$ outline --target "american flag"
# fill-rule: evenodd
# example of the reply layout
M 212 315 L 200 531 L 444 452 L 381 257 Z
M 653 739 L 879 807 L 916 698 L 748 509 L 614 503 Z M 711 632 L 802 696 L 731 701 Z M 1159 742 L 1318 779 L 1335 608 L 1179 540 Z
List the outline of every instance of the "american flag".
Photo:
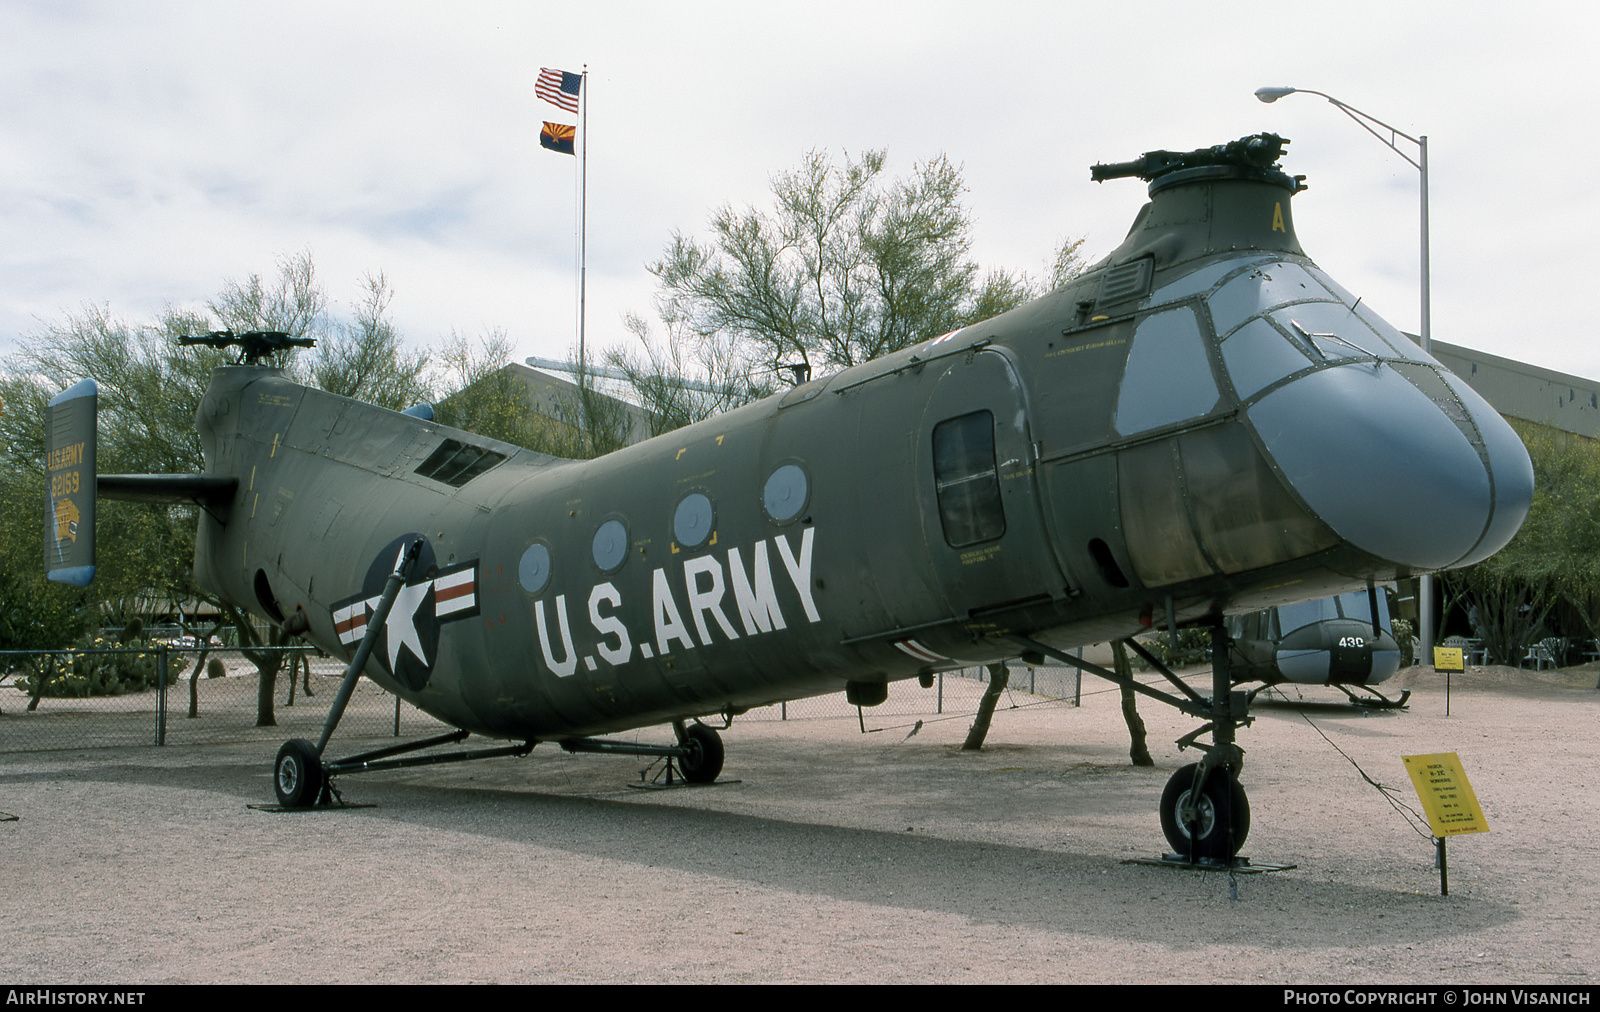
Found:
M 549 68 L 541 68 L 541 72 L 536 84 L 536 95 L 562 109 L 576 113 L 579 107 L 579 95 L 582 79 L 580 75 Z

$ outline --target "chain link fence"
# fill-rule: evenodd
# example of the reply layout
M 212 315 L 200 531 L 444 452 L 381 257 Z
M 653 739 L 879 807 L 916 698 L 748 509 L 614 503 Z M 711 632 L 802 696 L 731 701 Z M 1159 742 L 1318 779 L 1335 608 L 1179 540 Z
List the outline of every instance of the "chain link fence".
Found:
M 0 753 L 116 746 L 271 741 L 299 737 L 317 740 L 346 664 L 303 648 L 209 648 L 154 645 L 140 649 L 70 650 L 47 652 L 0 652 Z M 339 727 L 339 737 L 409 737 L 440 733 L 448 727 L 363 678 L 358 683 Z M 260 696 L 261 672 L 252 657 L 276 672 L 265 706 Z M 109 669 L 133 675 L 110 685 Z M 139 677 L 166 668 L 168 679 Z M 261 724 L 263 714 L 274 722 Z
M 889 686 L 887 701 L 876 706 L 859 708 L 847 701 L 843 692 L 791 701 L 752 709 L 737 720 L 800 720 L 858 716 L 863 722 L 886 724 L 893 718 L 925 718 L 931 716 L 956 716 L 975 713 L 989 679 L 986 667 L 974 667 L 936 674 L 933 687 L 922 688 L 915 679 L 893 682 Z M 1081 672 L 1072 667 L 1051 665 L 1030 668 L 1019 661 L 1010 663 L 1007 693 L 1013 701 L 1001 704 L 1001 709 L 1023 705 L 1078 705 L 1081 698 Z
M 0 652 L 0 753 L 164 744 L 200 744 L 317 739 L 346 666 L 305 648 L 209 648 L 158 644 L 138 649 L 69 650 L 48 652 Z M 988 674 L 981 666 L 936 676 L 932 687 L 922 688 L 915 679 L 891 683 L 886 702 L 862 709 L 848 703 L 843 692 L 752 709 L 738 720 L 796 720 L 853 717 L 880 728 L 932 717 L 953 717 L 976 712 Z M 452 729 L 362 677 L 339 725 L 339 738 L 423 737 Z M 1050 666 L 1034 668 L 1013 664 L 1002 709 L 1026 705 L 1078 705 L 1082 675 L 1074 668 Z M 261 699 L 259 662 L 276 673 L 266 700 Z M 264 713 L 273 723 L 261 724 Z

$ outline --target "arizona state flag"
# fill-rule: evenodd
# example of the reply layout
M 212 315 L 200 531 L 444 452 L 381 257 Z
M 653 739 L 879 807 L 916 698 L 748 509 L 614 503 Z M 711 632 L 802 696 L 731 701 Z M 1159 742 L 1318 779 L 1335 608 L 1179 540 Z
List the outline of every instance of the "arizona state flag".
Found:
M 541 132 L 540 141 L 543 147 L 557 152 L 571 155 L 575 155 L 575 127 L 546 121 Z

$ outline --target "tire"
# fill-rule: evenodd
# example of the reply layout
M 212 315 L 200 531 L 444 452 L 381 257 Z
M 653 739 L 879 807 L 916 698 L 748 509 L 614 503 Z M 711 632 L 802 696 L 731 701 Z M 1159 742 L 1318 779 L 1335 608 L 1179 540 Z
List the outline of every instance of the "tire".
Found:
M 724 748 L 719 733 L 714 729 L 698 722 L 687 725 L 681 745 L 689 749 L 689 754 L 678 760 L 679 769 L 686 780 L 692 783 L 713 783 L 722 770 L 724 761 Z
M 1212 772 L 1206 779 L 1199 805 L 1199 818 L 1192 850 L 1192 858 L 1225 860 L 1234 857 L 1242 847 L 1248 834 L 1250 819 L 1246 794 L 1231 771 L 1219 769 Z M 1160 804 L 1160 818 L 1163 831 L 1174 853 L 1186 858 L 1191 856 L 1190 831 L 1179 811 L 1188 800 L 1192 784 L 1199 771 L 1199 764 L 1189 764 L 1179 769 L 1167 782 Z
M 306 808 L 315 804 L 325 782 L 325 777 L 320 758 L 313 744 L 303 739 L 294 739 L 285 742 L 278 752 L 274 770 L 274 787 L 280 804 L 288 808 Z

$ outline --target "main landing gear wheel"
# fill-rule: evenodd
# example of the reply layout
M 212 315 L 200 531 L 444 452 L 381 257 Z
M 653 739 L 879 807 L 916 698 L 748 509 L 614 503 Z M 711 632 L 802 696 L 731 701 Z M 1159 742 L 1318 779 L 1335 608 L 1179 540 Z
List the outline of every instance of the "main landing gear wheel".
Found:
M 689 749 L 689 754 L 678 759 L 679 770 L 686 780 L 692 783 L 713 783 L 722 770 L 724 761 L 724 747 L 717 730 L 700 723 L 693 723 L 684 728 L 679 744 Z
M 1228 860 L 1236 855 L 1247 837 L 1250 822 L 1248 802 L 1244 791 L 1233 775 L 1219 768 L 1208 775 L 1191 815 L 1191 789 L 1199 770 L 1199 764 L 1189 764 L 1179 769 L 1166 784 L 1160 804 L 1161 825 L 1168 842 L 1178 856 L 1191 856 L 1191 822 L 1195 824 L 1192 854 L 1194 859 Z
M 274 784 L 279 804 L 289 808 L 302 808 L 314 805 L 325 783 L 325 777 L 320 757 L 312 743 L 303 739 L 294 739 L 286 742 L 279 750 L 274 769 Z

